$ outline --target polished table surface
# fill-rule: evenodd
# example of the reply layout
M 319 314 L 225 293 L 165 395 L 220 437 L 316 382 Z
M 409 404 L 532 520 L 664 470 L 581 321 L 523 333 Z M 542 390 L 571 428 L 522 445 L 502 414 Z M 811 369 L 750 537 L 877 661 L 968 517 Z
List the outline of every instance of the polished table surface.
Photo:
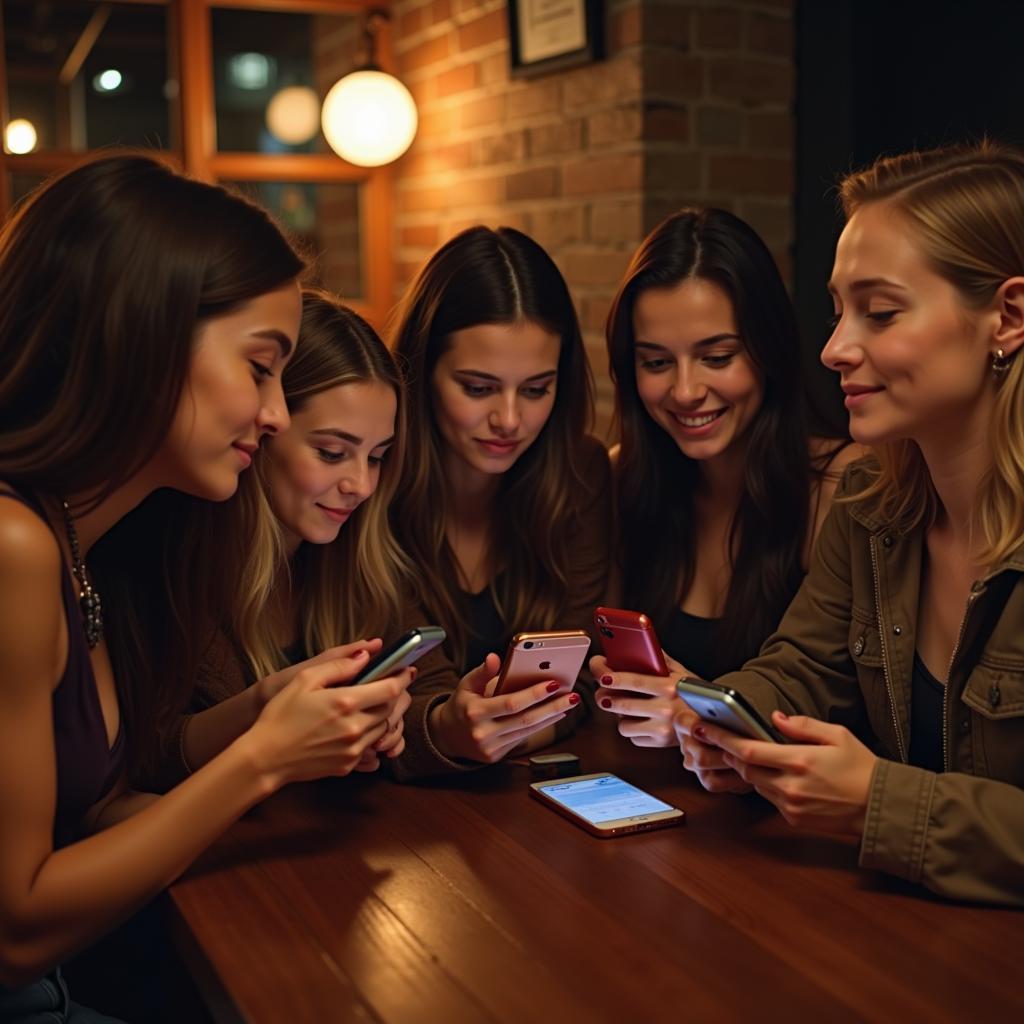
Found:
M 375 1021 L 386 1022 L 686 1020 L 986 1020 L 1024 1020 L 1024 912 L 944 904 L 915 887 L 858 870 L 854 843 L 792 830 L 759 797 L 711 797 L 680 767 L 678 752 L 637 750 L 613 733 L 611 716 L 601 715 L 559 746 L 580 754 L 583 771 L 614 771 L 688 812 L 685 826 L 603 840 L 591 836 L 528 796 L 526 768 L 505 765 L 425 785 L 401 786 L 377 777 L 361 776 L 287 788 L 240 821 L 171 891 L 178 945 L 215 1019 L 276 1022 Z

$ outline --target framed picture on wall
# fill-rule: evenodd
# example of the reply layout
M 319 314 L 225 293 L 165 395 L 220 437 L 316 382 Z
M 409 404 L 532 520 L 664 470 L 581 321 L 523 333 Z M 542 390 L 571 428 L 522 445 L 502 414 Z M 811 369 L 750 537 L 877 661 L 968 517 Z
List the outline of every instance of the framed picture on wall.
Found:
M 604 56 L 604 0 L 509 0 L 507 6 L 509 26 L 511 73 L 515 76 L 534 76 L 598 60 Z

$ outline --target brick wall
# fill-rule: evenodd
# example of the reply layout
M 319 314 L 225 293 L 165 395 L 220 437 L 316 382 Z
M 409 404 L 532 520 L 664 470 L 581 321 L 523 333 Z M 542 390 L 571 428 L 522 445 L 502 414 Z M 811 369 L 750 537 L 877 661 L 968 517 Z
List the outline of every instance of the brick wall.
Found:
M 756 225 L 786 267 L 791 239 L 793 51 L 793 0 L 677 3 L 646 0 L 607 0 L 607 60 L 533 79 L 510 78 L 505 3 L 501 0 L 398 0 L 392 7 L 397 71 L 416 97 L 421 127 L 414 145 L 396 166 L 395 216 L 397 276 L 400 289 L 436 247 L 464 227 L 478 223 L 511 225 L 527 232 L 547 248 L 564 273 L 576 300 L 598 386 L 601 429 L 607 425 L 612 402 L 602 330 L 608 307 L 628 259 L 645 233 L 663 216 L 684 203 L 713 203 L 731 208 Z

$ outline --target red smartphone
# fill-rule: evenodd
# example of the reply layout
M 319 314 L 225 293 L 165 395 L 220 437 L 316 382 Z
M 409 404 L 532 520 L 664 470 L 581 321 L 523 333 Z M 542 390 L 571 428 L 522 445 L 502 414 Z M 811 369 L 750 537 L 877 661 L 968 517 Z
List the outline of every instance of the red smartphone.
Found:
M 646 675 L 667 676 L 669 671 L 651 621 L 646 615 L 635 611 L 598 606 L 594 614 L 595 627 L 600 635 L 606 659 L 612 671 L 633 672 Z

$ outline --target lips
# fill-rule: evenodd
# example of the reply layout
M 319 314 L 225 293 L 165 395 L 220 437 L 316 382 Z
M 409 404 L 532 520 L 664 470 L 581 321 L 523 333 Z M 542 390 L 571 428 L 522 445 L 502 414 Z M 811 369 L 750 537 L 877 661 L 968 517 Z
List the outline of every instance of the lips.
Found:
M 473 438 L 485 451 L 491 454 L 498 455 L 505 455 L 510 453 L 516 449 L 522 441 L 518 440 L 504 440 L 488 438 Z
M 316 503 L 317 507 L 331 520 L 335 522 L 342 523 L 356 510 L 353 508 L 339 508 L 331 507 Z
M 884 390 L 882 386 L 870 386 L 849 382 L 844 382 L 841 386 L 845 395 L 844 404 L 848 409 L 854 409 L 863 403 L 872 396 Z
M 687 428 L 696 429 L 706 426 L 721 417 L 726 410 L 722 409 L 709 412 L 689 415 L 674 413 L 673 416 L 679 424 Z
M 244 468 L 250 466 L 255 453 L 258 449 L 258 445 L 244 442 L 236 442 L 231 445 L 239 454 L 243 461 Z

